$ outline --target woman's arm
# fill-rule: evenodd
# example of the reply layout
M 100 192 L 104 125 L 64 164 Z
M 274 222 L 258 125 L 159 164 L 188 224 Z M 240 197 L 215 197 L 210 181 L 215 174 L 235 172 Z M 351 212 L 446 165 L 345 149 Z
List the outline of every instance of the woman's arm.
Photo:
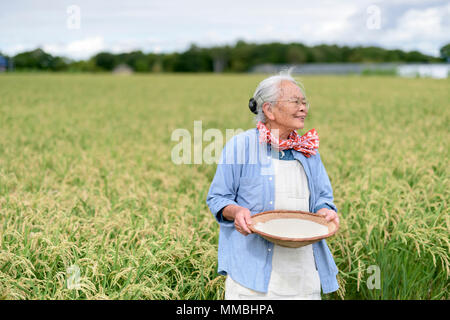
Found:
M 239 164 L 235 161 L 234 150 L 236 135 L 226 144 L 222 152 L 220 161 L 217 167 L 216 172 L 209 190 L 206 201 L 209 208 L 216 220 L 221 226 L 228 227 L 233 227 L 233 221 L 224 219 L 223 212 L 226 207 L 230 205 L 238 206 L 235 200 L 240 178 Z
M 236 150 L 238 154 L 241 147 L 246 148 L 245 140 L 239 140 L 239 136 L 234 136 L 226 145 L 223 150 L 221 155 L 221 159 L 218 165 L 209 191 L 207 197 L 207 204 L 213 214 L 220 225 L 226 227 L 235 227 L 237 231 L 245 235 L 252 233 L 248 226 L 251 222 L 251 214 L 249 209 L 238 205 L 235 200 L 240 181 L 242 161 L 238 161 Z
M 314 212 L 325 217 L 327 221 L 334 220 L 339 226 L 339 219 L 337 213 L 337 209 L 334 203 L 333 192 L 330 180 L 327 173 L 320 156 L 320 152 L 317 152 L 318 161 L 317 165 L 316 182 L 317 191 L 319 195 L 316 201 L 315 206 Z

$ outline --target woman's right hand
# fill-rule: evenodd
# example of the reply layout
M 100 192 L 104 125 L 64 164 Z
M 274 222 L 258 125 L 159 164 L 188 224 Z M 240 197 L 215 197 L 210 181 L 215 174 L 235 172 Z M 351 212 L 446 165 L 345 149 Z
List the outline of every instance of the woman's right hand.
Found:
M 251 214 L 248 208 L 235 205 L 229 205 L 223 209 L 223 215 L 226 219 L 230 220 L 234 220 L 234 225 L 237 231 L 246 236 L 253 232 L 247 227 L 252 223 L 251 218 Z
M 240 210 L 236 213 L 234 221 L 234 223 L 236 230 L 245 236 L 253 232 L 247 226 L 251 224 L 251 215 L 249 209 L 248 209 L 244 207 L 240 207 Z

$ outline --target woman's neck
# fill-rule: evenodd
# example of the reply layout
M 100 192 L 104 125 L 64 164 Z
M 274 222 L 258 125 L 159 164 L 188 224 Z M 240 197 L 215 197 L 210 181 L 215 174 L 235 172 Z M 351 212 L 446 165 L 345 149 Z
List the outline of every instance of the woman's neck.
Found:
M 293 131 L 292 129 L 281 127 L 276 124 L 277 123 L 272 123 L 268 121 L 267 121 L 265 125 L 272 133 L 272 134 L 280 140 L 286 140 L 291 132 Z

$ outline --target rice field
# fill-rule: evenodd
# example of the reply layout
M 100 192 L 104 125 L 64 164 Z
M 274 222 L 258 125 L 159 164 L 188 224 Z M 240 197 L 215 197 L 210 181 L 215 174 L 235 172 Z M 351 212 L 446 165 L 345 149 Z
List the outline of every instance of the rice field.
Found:
M 170 138 L 176 128 L 184 128 L 194 136 L 194 121 L 201 121 L 203 133 L 210 128 L 217 128 L 225 135 L 225 129 L 248 129 L 255 125 L 246 105 L 263 75 L 162 74 L 129 76 L 49 74 L 9 74 L 0 76 L 0 299 L 223 299 L 225 277 L 217 275 L 217 248 L 219 227 L 205 203 L 206 195 L 216 168 L 216 164 L 175 164 L 170 156 L 177 142 Z M 449 299 L 450 252 L 449 177 L 450 80 L 404 79 L 386 76 L 305 76 L 296 78 L 304 84 L 312 106 L 303 131 L 316 128 L 320 137 L 320 152 L 332 184 L 341 222 L 340 231 L 327 241 L 339 269 L 340 291 L 322 296 L 323 299 Z M 203 150 L 211 143 L 203 141 Z

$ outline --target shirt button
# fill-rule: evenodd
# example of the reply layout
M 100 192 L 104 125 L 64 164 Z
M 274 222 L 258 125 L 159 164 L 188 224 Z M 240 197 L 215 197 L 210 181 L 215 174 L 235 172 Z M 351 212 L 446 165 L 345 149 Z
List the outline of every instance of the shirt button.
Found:
M 270 204 L 273 204 L 272 200 L 271 202 L 270 200 Z
M 272 177 L 269 177 L 270 182 L 272 179 Z
M 268 248 L 269 253 L 271 250 L 271 248 Z

